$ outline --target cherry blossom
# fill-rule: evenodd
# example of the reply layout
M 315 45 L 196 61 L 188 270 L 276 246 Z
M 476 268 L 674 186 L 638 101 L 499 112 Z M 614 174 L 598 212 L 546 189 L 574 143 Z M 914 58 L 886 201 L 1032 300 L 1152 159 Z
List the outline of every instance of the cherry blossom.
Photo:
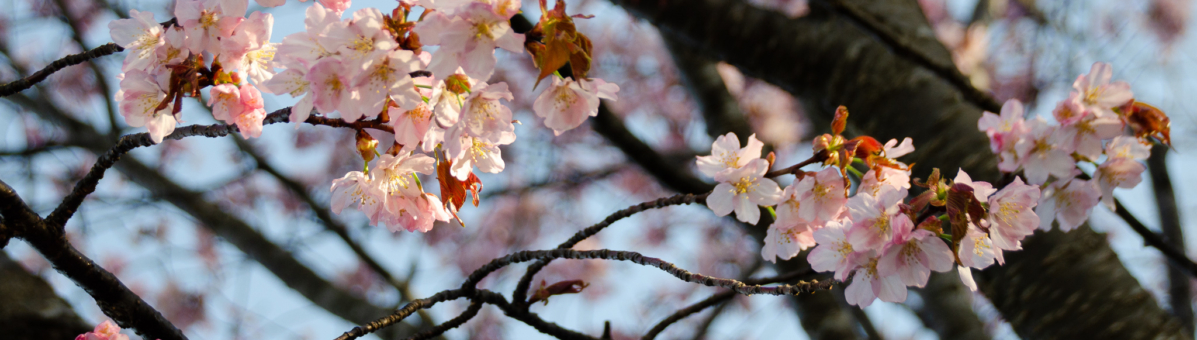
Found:
M 490 3 L 474 2 L 464 7 L 451 18 L 442 13 L 433 13 L 415 26 L 415 31 L 421 38 L 421 42 L 427 45 L 440 45 L 440 48 L 433 52 L 432 61 L 428 68 L 434 75 L 442 77 L 453 73 L 460 66 L 470 78 L 488 79 L 493 72 L 497 60 L 494 54 L 494 48 L 499 47 L 514 53 L 523 53 L 524 35 L 515 32 L 510 28 L 509 19 L 516 12 L 503 11 L 509 15 L 501 15 Z
M 459 180 L 467 180 L 473 166 L 477 166 L 480 171 L 490 173 L 497 173 L 502 171 L 506 163 L 502 160 L 499 144 L 488 142 L 480 138 L 468 136 L 459 137 L 457 144 L 461 150 L 457 157 L 452 157 L 454 161 L 450 170 L 452 175 Z
M 545 125 L 554 131 L 555 136 L 581 125 L 588 117 L 597 116 L 601 97 L 610 100 L 617 100 L 618 85 L 606 82 L 600 79 L 576 81 L 570 78 L 553 77 L 552 85 L 540 94 L 534 103 L 533 109 L 537 116 L 545 118 Z
M 891 187 L 884 187 L 877 196 L 859 194 L 848 200 L 847 206 L 853 222 L 846 234 L 853 247 L 859 249 L 879 249 L 893 238 L 895 230 L 903 228 L 910 228 L 913 224 L 909 217 L 899 212 L 899 206 L 906 194 L 906 190 L 902 190 Z
M 865 173 L 857 190 L 857 194 L 864 194 L 877 196 L 884 187 L 889 187 L 903 189 L 909 189 L 911 186 L 910 175 L 909 171 L 884 166 L 871 169 Z
M 343 25 L 339 18 L 339 13 L 334 13 L 317 3 L 310 6 L 305 13 L 305 30 L 286 36 L 277 47 L 277 59 L 280 64 L 292 69 L 300 68 L 305 69 L 315 64 L 320 58 L 332 56 L 342 42 L 328 39 L 328 33 L 334 26 Z
M 1047 186 L 1042 192 L 1038 206 L 1035 210 L 1040 219 L 1040 230 L 1050 230 L 1052 221 L 1058 221 L 1061 230 L 1066 232 L 1076 228 L 1086 220 L 1093 207 L 1098 204 L 1101 193 L 1097 185 L 1094 181 L 1073 178 L 1065 181 L 1057 181 Z
M 409 73 L 419 68 L 419 62 L 411 51 L 403 50 L 394 50 L 380 57 L 378 61 L 369 66 L 367 70 L 359 73 L 352 83 L 357 89 L 357 104 L 352 106 L 359 112 L 353 115 L 370 117 L 377 116 L 383 109 L 388 99 L 392 101 L 402 109 L 409 110 L 423 103 L 420 94 L 415 89 L 415 85 Z
M 174 26 L 165 30 L 164 35 L 165 44 L 159 46 L 155 51 L 154 63 L 146 71 L 153 74 L 169 74 L 170 70 L 165 66 L 180 64 L 188 58 L 190 54 L 185 45 L 185 33 L 181 27 Z
M 846 228 L 845 223 L 838 221 L 831 221 L 824 227 L 814 231 L 813 236 L 818 245 L 812 250 L 807 259 L 812 269 L 823 272 L 834 271 L 836 280 L 845 281 L 850 273 L 856 268 L 858 255 L 845 234 Z
M 128 51 L 122 69 L 123 73 L 133 70 L 142 70 L 149 71 L 149 66 L 154 65 L 158 60 L 157 49 L 167 43 L 164 37 L 164 31 L 161 25 L 154 20 L 154 14 L 150 12 L 141 12 L 130 8 L 129 19 L 120 19 L 112 21 L 108 25 L 113 42 Z
M 351 0 L 319 0 L 319 4 L 321 4 L 329 9 L 336 17 L 340 17 L 351 5 Z
M 513 99 L 513 94 L 509 91 L 506 83 L 487 84 L 482 81 L 473 86 L 465 100 L 459 121 L 447 129 L 445 138 L 447 150 L 453 154 L 461 153 L 460 148 L 452 142 L 466 135 L 482 139 L 490 143 L 509 144 L 515 140 L 514 126 L 510 109 L 500 103 L 500 99 L 509 101 Z
M 836 168 L 829 167 L 816 173 L 812 176 L 807 176 L 796 184 L 796 191 L 801 194 L 809 193 L 804 196 L 799 211 L 800 217 L 806 220 L 813 221 L 820 220 L 824 221 L 832 219 L 840 213 L 848 200 L 844 195 L 844 180 Z
M 98 325 L 97 324 L 93 331 L 78 335 L 74 340 L 129 340 L 128 336 L 120 333 L 121 328 L 110 320 L 106 320 Z
M 1071 124 L 1059 126 L 1060 139 L 1065 143 L 1065 149 L 1074 151 L 1081 156 L 1095 161 L 1102 153 L 1102 140 L 1112 138 L 1121 135 L 1124 129 L 1124 125 L 1120 119 L 1107 117 L 1088 116 Z
M 711 156 L 697 156 L 697 165 L 700 172 L 710 177 L 716 177 L 742 167 L 756 159 L 760 159 L 764 144 L 753 135 L 749 136 L 747 144 L 744 148 L 740 148 L 740 141 L 733 131 L 717 138 L 712 145 Z
M 246 84 L 240 87 L 240 99 L 242 110 L 233 118 L 233 122 L 237 125 L 243 137 L 247 139 L 260 137 L 263 127 L 263 121 L 266 115 L 261 94 L 257 88 L 250 84 Z
M 792 184 L 784 189 L 782 193 L 782 202 L 778 204 L 776 210 L 777 218 L 769 227 L 762 251 L 762 257 L 766 260 L 774 262 L 777 257 L 786 260 L 796 256 L 799 252 L 815 245 L 812 228 L 818 228 L 799 216 L 799 208 L 801 204 L 801 197 L 810 193 L 796 191 L 796 184 Z
M 206 51 L 213 54 L 221 54 L 220 40 L 230 38 L 239 24 L 243 21 L 248 5 L 247 0 L 177 0 L 174 13 L 180 26 L 186 29 L 188 49 L 196 55 Z
M 997 191 L 990 183 L 982 181 L 973 181 L 970 176 L 961 169 L 959 169 L 957 174 L 953 181 L 955 183 L 969 185 L 973 190 L 974 196 L 978 202 L 987 202 L 990 195 Z
M 232 36 L 221 41 L 222 52 L 218 58 L 224 68 L 230 71 L 238 71 L 248 75 L 248 79 L 259 85 L 269 80 L 275 73 L 272 63 L 278 46 L 269 42 L 273 25 L 273 16 L 256 11 L 240 25 Z
M 426 103 L 421 103 L 411 110 L 406 110 L 396 107 L 389 107 L 389 114 L 390 120 L 395 132 L 395 142 L 403 146 L 403 150 L 408 151 L 412 151 L 424 138 L 431 126 L 432 120 L 432 110 Z
M 945 242 L 929 230 L 921 229 L 901 229 L 896 231 L 892 245 L 887 247 L 877 264 L 878 275 L 885 277 L 898 276 L 904 284 L 909 286 L 924 287 L 928 280 L 931 271 L 944 272 L 951 270 L 954 259 L 952 252 Z
M 352 103 L 350 99 L 353 95 L 353 89 L 345 73 L 345 68 L 342 62 L 335 58 L 323 58 L 312 67 L 305 76 L 314 95 L 314 105 L 318 112 L 327 114 L 339 110 L 342 114 L 342 118 L 351 123 L 362 117 L 353 113 L 360 113 L 360 110 L 354 110 L 350 107 Z
M 1073 84 L 1073 88 L 1080 93 L 1079 102 L 1084 109 L 1099 117 L 1117 118 L 1112 108 L 1122 105 L 1133 99 L 1133 94 L 1130 89 L 1130 85 L 1124 81 L 1110 82 L 1112 75 L 1112 68 L 1109 63 L 1097 62 L 1092 65 L 1090 72 L 1086 75 L 1080 75 Z
M 1135 138 L 1127 136 L 1120 136 L 1113 139 L 1106 147 L 1105 152 L 1108 157 L 1113 158 L 1119 158 L 1130 159 L 1138 161 L 1146 160 L 1150 155 L 1150 145 L 1146 144 Z
M 723 174 L 721 182 L 717 185 L 707 199 L 707 206 L 718 216 L 726 216 L 734 210 L 738 220 L 755 225 L 759 220 L 759 206 L 770 206 L 778 204 L 781 200 L 782 189 L 772 180 L 763 177 L 768 170 L 768 161 L 759 158 L 752 160 L 742 167 Z
M 915 151 L 912 139 L 906 136 L 899 145 L 897 139 L 892 139 L 886 142 L 883 147 L 884 155 L 888 158 L 895 159 L 906 155 Z
M 1014 149 L 1015 145 L 1026 132 L 1027 128 L 1023 119 L 1023 105 L 1016 99 L 1011 99 L 1003 104 L 1000 116 L 986 111 L 978 122 L 979 131 L 984 131 L 990 139 L 991 150 L 1000 156 L 999 170 L 1007 172 L 1014 172 L 1019 165 L 1018 156 Z
M 263 7 L 267 7 L 268 8 L 273 7 L 277 7 L 282 5 L 285 4 L 286 0 L 254 0 L 256 1 L 254 2 Z
M 417 173 L 431 174 L 435 172 L 436 160 L 426 155 L 418 154 L 393 156 L 389 154 L 383 154 L 374 170 L 375 176 L 384 193 L 388 195 L 385 205 L 386 211 L 390 215 L 382 217 L 381 221 L 388 225 L 391 231 L 396 232 L 400 229 L 425 232 L 431 229 L 435 220 L 447 221 L 451 216 L 444 208 L 439 199 L 423 192 L 415 177 Z
M 883 301 L 890 302 L 904 302 L 907 295 L 907 289 L 900 276 L 884 276 L 879 273 L 879 257 L 875 255 L 865 256 L 861 267 L 857 269 L 852 281 L 845 290 L 844 294 L 848 303 L 863 308 L 872 304 L 875 299 L 879 298 Z
M 234 122 L 236 117 L 244 110 L 244 105 L 241 99 L 241 91 L 235 84 L 221 84 L 209 88 L 209 99 L 208 104 L 212 109 L 212 114 L 215 119 L 227 122 Z
M 119 110 L 129 126 L 136 127 L 147 126 L 151 139 L 155 143 L 161 143 L 164 137 L 173 132 L 177 124 L 176 118 L 170 111 L 169 107 L 158 111 L 157 107 L 167 95 L 159 85 L 158 81 L 151 75 L 141 70 L 132 70 L 124 74 L 124 78 L 120 83 L 120 90 L 115 96 L 116 101 L 119 102 Z
M 1024 184 L 1021 178 L 1015 177 L 1014 181 L 988 199 L 988 210 L 989 234 L 995 247 L 1006 250 L 1021 250 L 1020 240 L 1034 233 L 1039 223 L 1039 219 L 1032 209 L 1038 204 L 1040 197 L 1040 191 L 1038 186 Z
M 1133 137 L 1125 136 L 1115 137 L 1107 146 L 1106 152 L 1109 158 L 1098 167 L 1094 175 L 1094 180 L 1101 189 L 1102 203 L 1112 210 L 1115 210 L 1113 191 L 1116 187 L 1125 188 L 1132 188 L 1138 185 L 1142 180 L 1141 175 L 1147 168 L 1137 160 L 1146 159 L 1150 154 L 1150 147 Z
M 281 94 L 289 94 L 293 97 L 302 97 L 291 109 L 289 120 L 295 124 L 296 129 L 309 117 L 314 105 L 314 95 L 311 89 L 310 82 L 307 80 L 305 72 L 301 69 L 287 69 L 273 77 L 264 83 L 264 87 L 268 89 L 270 93 Z
M 344 65 L 348 78 L 355 78 L 388 55 L 390 51 L 398 47 L 398 44 L 385 28 L 383 22 L 383 14 L 376 8 L 364 8 L 353 13 L 353 18 L 345 25 L 332 25 L 322 38 L 326 40 L 332 40 L 341 42 L 337 49 Z M 411 61 L 410 55 L 406 61 Z
M 1063 147 L 1070 144 L 1056 128 L 1047 124 L 1040 116 L 1026 122 L 1028 132 L 1015 145 L 1017 156 L 1021 163 L 1028 183 L 1033 184 L 1042 184 L 1046 182 L 1050 174 L 1060 178 L 1065 178 L 1069 176 L 1072 170 L 1076 168 L 1075 162 L 1070 155 L 1070 151 Z
M 993 242 L 989 235 L 973 224 L 969 223 L 966 233 L 959 245 L 958 253 L 960 264 L 972 268 L 983 269 L 993 264 L 995 260 L 1000 264 L 1005 262 L 1002 256 L 1001 249 L 994 247 Z
M 359 171 L 351 171 L 341 178 L 333 181 L 331 188 L 332 194 L 330 208 L 335 214 L 340 214 L 343 208 L 356 204 L 359 210 L 363 212 L 371 219 L 371 223 L 376 223 L 378 213 L 381 208 L 385 209 L 386 195 L 382 188 L 374 183 L 370 175 Z

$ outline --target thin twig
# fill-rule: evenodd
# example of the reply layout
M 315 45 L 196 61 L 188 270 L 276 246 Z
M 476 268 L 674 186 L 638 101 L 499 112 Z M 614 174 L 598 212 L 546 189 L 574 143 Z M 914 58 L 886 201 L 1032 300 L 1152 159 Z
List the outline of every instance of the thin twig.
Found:
M 716 304 L 729 300 L 736 295 L 736 292 L 730 290 L 715 294 L 701 301 L 679 310 L 661 321 L 648 331 L 641 339 L 644 340 L 652 340 L 669 326 L 684 318 L 699 312 Z M 814 273 L 811 269 L 805 269 L 784 274 L 779 276 L 756 279 L 745 280 L 744 283 L 757 284 L 767 284 L 790 281 L 802 276 L 805 276 Z
M 1197 265 L 1182 252 L 1173 247 L 1159 235 L 1153 232 L 1135 218 L 1119 201 L 1115 200 L 1116 207 L 1115 212 L 1119 217 L 1123 218 L 1132 229 L 1140 234 L 1146 244 L 1156 248 L 1176 266 L 1187 271 L 1189 275 L 1197 277 Z
M 416 340 L 430 339 L 440 335 L 449 330 L 460 326 L 477 315 L 484 303 L 476 302 L 477 301 L 471 303 L 463 313 L 456 317 L 442 324 L 436 326 L 428 330 L 423 331 L 407 339 Z
M 1173 186 L 1167 166 L 1168 147 L 1163 145 L 1157 145 L 1152 148 L 1152 154 L 1147 160 L 1147 165 L 1158 209 L 1160 221 L 1160 228 L 1165 240 L 1184 254 L 1186 249 L 1184 241 L 1183 229 L 1180 220 Z M 1169 298 L 1172 312 L 1190 333 L 1194 330 L 1194 317 L 1191 302 L 1192 297 L 1190 277 L 1181 270 L 1171 266 L 1168 272 L 1169 290 Z
M 670 206 L 705 202 L 707 194 L 679 194 L 653 201 L 641 203 L 618 211 L 608 216 L 602 221 L 580 231 L 564 242 L 558 245 L 556 249 L 568 249 L 585 239 L 596 234 L 617 221 L 640 212 L 651 209 L 655 209 Z M 550 261 L 540 261 L 529 266 L 526 272 L 518 282 L 513 295 L 512 303 L 527 309 L 526 295 L 536 274 L 547 265 Z
M 149 133 L 138 133 L 123 136 L 111 149 L 101 156 L 85 176 L 76 185 L 69 195 L 65 196 L 63 201 L 46 219 L 49 224 L 61 228 L 79 207 L 86 196 L 92 193 L 107 169 L 111 167 L 125 154 L 138 147 L 154 145 Z M 222 137 L 239 131 L 236 125 L 222 124 L 192 125 L 176 128 L 174 132 L 164 138 L 175 140 L 193 136 L 202 136 L 212 138 Z M 352 123 L 339 119 L 313 115 L 304 122 L 313 125 L 322 125 L 334 127 L 344 127 L 356 129 L 371 128 L 392 132 L 393 128 L 378 120 L 357 121 Z M 263 121 L 263 125 L 286 122 L 290 113 L 291 108 L 287 107 L 268 114 Z
M 97 58 L 125 50 L 114 43 L 108 43 L 87 51 L 76 54 L 66 56 L 51 63 L 51 64 L 29 76 L 6 84 L 0 85 L 0 97 L 4 97 L 27 89 L 42 81 L 52 74 L 66 67 L 76 65 Z

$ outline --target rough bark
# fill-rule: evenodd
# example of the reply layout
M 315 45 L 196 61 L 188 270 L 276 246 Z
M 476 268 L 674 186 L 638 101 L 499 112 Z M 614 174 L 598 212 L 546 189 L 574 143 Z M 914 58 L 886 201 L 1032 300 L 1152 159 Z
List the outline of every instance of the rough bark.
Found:
M 1167 242 L 1183 253 L 1187 253 L 1175 195 L 1167 166 L 1168 147 L 1161 145 L 1153 146 L 1151 156 L 1147 161 L 1152 185 L 1159 214 L 1161 231 Z M 1168 266 L 1169 298 L 1171 310 L 1190 334 L 1194 333 L 1194 315 L 1192 307 L 1191 276 L 1182 269 L 1174 266 Z
M 917 164 L 916 175 L 924 177 L 934 166 L 950 173 L 961 167 L 975 179 L 995 181 L 998 177 L 994 156 L 989 152 L 987 138 L 975 129 L 982 110 L 962 99 L 961 92 L 943 79 L 899 55 L 853 22 L 816 3 L 811 15 L 796 20 L 734 0 L 612 0 L 634 14 L 701 51 L 738 67 L 746 74 L 763 79 L 803 98 L 813 121 L 828 120 L 837 105 L 846 105 L 852 111 L 850 134 L 869 134 L 881 140 L 908 136 L 914 138 L 918 150 L 907 160 Z M 1156 304 L 1127 272 L 1102 237 L 1087 228 L 1056 236 L 1035 235 L 1026 240 L 1023 251 L 1009 253 L 1006 266 L 993 266 L 982 275 L 985 287 L 1000 287 L 1005 290 L 1041 292 L 1033 304 L 1020 303 L 1014 294 L 987 294 L 1023 339 L 1033 339 L 1068 334 L 1081 338 L 1190 338 L 1175 320 Z M 853 5 L 880 14 L 881 21 L 935 61 L 948 57 L 946 51 L 933 37 L 931 31 L 914 0 L 872 1 L 852 1 Z M 1068 264 L 1068 272 L 1075 275 L 1064 281 L 1057 273 L 1012 269 L 1038 268 L 1046 260 Z M 1063 316 L 1046 321 L 1024 316 L 1044 314 Z M 1118 300 L 1107 297 L 1118 291 Z M 1090 283 L 1086 285 L 1069 284 L 1077 281 Z M 1070 245 L 1085 243 L 1084 249 Z
M 42 278 L 27 271 L 14 261 L 7 257 L 6 252 L 0 251 L 0 291 L 0 329 L 3 329 L 5 338 L 15 340 L 71 339 L 78 335 L 92 330 L 92 327 L 77 315 L 70 304 L 56 294 L 51 286 Z

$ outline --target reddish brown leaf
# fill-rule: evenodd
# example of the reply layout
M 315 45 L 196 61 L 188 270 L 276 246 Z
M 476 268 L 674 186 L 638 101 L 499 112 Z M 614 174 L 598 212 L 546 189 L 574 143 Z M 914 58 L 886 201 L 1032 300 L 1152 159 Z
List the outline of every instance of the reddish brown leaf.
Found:
M 846 123 L 849 113 L 845 106 L 841 105 L 842 106 L 837 107 L 833 122 L 831 126 L 832 134 L 838 135 L 842 134 L 843 130 L 845 129 Z
M 448 159 L 444 159 L 439 162 L 437 166 L 437 175 L 441 190 L 441 198 L 445 206 L 456 217 L 456 212 L 464 205 L 467 192 L 472 196 L 472 202 L 474 206 L 479 206 L 479 194 L 482 189 L 482 184 L 478 178 L 471 172 L 465 181 L 460 181 L 450 173 L 452 161 Z
M 589 285 L 581 280 L 571 280 L 558 282 L 546 287 L 546 283 L 543 279 L 540 286 L 530 298 L 528 302 L 530 304 L 537 302 L 542 301 L 547 305 L 549 297 L 556 295 L 571 294 L 581 293 Z

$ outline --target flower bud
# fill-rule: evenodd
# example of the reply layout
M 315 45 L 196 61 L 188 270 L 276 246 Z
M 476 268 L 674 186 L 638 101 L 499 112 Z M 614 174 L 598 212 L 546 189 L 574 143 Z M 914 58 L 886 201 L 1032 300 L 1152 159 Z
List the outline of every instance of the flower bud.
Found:
M 356 134 L 356 147 L 359 154 L 366 162 L 369 162 L 375 158 L 375 150 L 379 142 L 363 130 L 358 130 Z

